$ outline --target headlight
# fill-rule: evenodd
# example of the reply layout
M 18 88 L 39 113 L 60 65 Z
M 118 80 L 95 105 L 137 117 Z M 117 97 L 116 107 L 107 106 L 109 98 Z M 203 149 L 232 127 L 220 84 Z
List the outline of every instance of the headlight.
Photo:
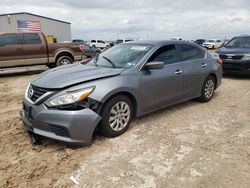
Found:
M 84 89 L 73 91 L 65 91 L 67 92 L 60 95 L 48 102 L 49 106 L 58 106 L 70 104 L 74 103 L 78 101 L 81 101 L 88 97 L 93 91 L 95 87 L 89 87 Z
M 249 60 L 250 58 L 250 53 L 246 53 L 248 54 L 244 54 L 243 59 L 245 59 Z

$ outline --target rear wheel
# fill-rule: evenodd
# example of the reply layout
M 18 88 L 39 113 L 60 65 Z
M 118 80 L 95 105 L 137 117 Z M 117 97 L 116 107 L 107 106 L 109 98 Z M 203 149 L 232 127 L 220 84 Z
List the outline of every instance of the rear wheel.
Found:
M 199 98 L 201 102 L 209 102 L 212 98 L 213 97 L 216 85 L 215 79 L 214 77 L 210 75 L 210 76 L 207 77 L 203 84 L 203 85 L 201 93 L 201 97 Z
M 100 123 L 100 130 L 102 134 L 108 137 L 114 137 L 118 136 L 122 134 L 128 129 L 131 122 L 133 112 L 131 100 L 126 96 L 124 95 L 119 95 L 110 99 L 104 106 L 101 113 L 102 119 Z
M 71 64 L 73 63 L 73 59 L 72 59 L 68 56 L 62 56 L 58 58 L 56 62 L 56 66 L 66 65 Z

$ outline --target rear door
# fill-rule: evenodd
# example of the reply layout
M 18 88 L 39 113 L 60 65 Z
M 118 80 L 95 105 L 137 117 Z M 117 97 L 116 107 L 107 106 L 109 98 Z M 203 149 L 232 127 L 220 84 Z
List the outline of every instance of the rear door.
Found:
M 184 69 L 184 75 L 183 73 L 184 78 L 183 93 L 185 98 L 189 98 L 196 97 L 200 94 L 202 85 L 209 71 L 209 64 L 207 59 L 206 58 L 206 52 L 198 47 L 191 44 L 178 44 L 178 46 L 180 53 L 181 62 L 183 63 Z
M 143 111 L 150 111 L 155 109 L 159 109 L 162 106 L 169 105 L 174 103 L 178 101 L 182 98 L 183 88 L 183 65 L 179 61 L 179 57 L 176 48 L 176 44 L 168 44 L 170 45 L 165 45 L 156 50 L 149 59 L 148 62 L 157 61 L 164 62 L 164 68 L 160 69 L 154 69 L 150 70 L 142 69 L 141 74 L 141 81 L 142 93 L 141 93 L 143 104 Z
M 19 66 L 24 64 L 24 56 L 23 47 L 17 34 L 15 33 L 10 33 L 8 34 L 4 34 L 0 35 L 0 68 L 7 67 Z
M 44 64 L 48 63 L 47 46 L 45 38 L 42 40 L 39 34 L 40 33 L 23 33 L 19 35 L 23 36 L 22 37 L 23 48 L 24 52 L 25 60 L 25 64 L 28 65 Z

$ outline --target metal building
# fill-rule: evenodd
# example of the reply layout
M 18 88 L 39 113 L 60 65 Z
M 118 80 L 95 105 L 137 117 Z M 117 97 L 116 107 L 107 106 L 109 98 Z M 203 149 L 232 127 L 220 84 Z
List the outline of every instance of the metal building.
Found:
M 0 32 L 16 32 L 23 31 L 19 28 L 22 27 L 30 27 L 29 23 L 36 23 L 36 25 L 32 28 L 36 27 L 42 32 L 49 38 L 53 37 L 55 42 L 71 41 L 71 23 L 51 18 L 25 12 L 19 12 L 21 13 L 0 14 Z M 20 26 L 20 25 L 24 25 L 25 26 Z

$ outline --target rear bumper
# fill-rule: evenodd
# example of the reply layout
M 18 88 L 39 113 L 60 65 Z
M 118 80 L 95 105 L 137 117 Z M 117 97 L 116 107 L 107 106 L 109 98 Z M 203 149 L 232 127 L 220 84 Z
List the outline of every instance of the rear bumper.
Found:
M 90 143 L 94 131 L 101 118 L 99 115 L 90 109 L 86 109 L 75 111 L 53 110 L 49 109 L 43 104 L 36 106 L 29 103 L 28 101 L 24 100 L 24 111 L 20 112 L 20 117 L 22 121 L 25 128 L 34 133 L 39 135 L 57 140 L 67 142 L 72 144 L 81 145 L 85 145 Z
M 246 74 L 250 74 L 250 61 L 248 60 L 249 61 L 243 60 L 226 60 L 222 59 L 223 63 L 223 73 L 228 74 L 242 74 L 242 75 Z

